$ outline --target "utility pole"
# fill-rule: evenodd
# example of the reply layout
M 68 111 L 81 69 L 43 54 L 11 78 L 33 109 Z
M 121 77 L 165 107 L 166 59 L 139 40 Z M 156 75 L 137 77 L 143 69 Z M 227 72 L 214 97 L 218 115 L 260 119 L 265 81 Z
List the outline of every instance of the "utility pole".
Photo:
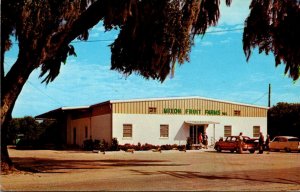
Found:
M 268 98 L 268 107 L 271 107 L 271 84 L 269 84 Z

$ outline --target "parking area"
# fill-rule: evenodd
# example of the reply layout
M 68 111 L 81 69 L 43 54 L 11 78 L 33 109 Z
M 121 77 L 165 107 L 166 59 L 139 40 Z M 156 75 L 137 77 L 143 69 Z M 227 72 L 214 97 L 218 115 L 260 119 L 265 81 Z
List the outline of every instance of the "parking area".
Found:
M 159 152 L 145 151 L 130 153 L 122 151 L 116 152 L 96 153 L 81 151 L 30 150 L 20 150 L 10 149 L 9 151 L 13 160 L 25 172 L 17 172 L 7 175 L 1 175 L 1 190 L 26 190 L 33 191 L 38 190 L 42 191 L 47 190 L 70 190 L 75 191 L 79 190 L 130 191 L 170 191 L 191 190 L 195 191 L 206 190 L 223 190 L 238 191 L 242 190 L 261 191 L 272 190 L 270 191 L 287 190 L 300 190 L 300 153 L 293 153 L 275 152 L 260 154 L 250 154 L 246 152 L 239 154 L 227 152 L 218 153 L 211 149 L 207 150 L 194 150 L 185 152 L 177 151 L 165 151 Z

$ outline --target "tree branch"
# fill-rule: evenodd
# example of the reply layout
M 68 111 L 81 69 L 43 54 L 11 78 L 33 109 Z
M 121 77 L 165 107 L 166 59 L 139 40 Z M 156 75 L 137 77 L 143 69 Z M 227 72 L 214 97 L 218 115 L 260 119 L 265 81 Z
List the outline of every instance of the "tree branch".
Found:
M 96 25 L 104 16 L 105 7 L 105 3 L 104 0 L 99 0 L 92 4 L 87 10 L 82 13 L 76 21 L 74 21 L 73 25 L 69 28 L 59 33 L 54 36 L 53 37 L 51 41 L 55 46 L 59 42 L 61 42 L 59 47 L 65 46 L 78 37 L 83 34 L 89 29 Z

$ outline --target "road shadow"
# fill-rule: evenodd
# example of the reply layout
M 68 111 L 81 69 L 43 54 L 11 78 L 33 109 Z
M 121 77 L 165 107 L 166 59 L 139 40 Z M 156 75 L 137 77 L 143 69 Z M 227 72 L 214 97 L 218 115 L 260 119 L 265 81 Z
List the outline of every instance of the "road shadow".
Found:
M 105 169 L 117 167 L 138 167 L 143 166 L 141 167 L 162 166 L 185 166 L 190 164 L 185 164 L 171 163 L 170 161 L 156 160 L 134 160 L 136 159 L 128 160 L 116 160 L 112 159 L 100 160 L 59 160 L 47 158 L 22 158 L 16 157 L 12 158 L 15 168 L 21 171 L 33 173 L 66 173 L 72 170 L 97 169 Z
M 300 186 L 299 176 L 295 176 L 295 178 L 291 179 L 286 179 L 286 175 L 280 175 L 280 174 L 275 177 L 270 177 L 271 174 L 272 176 L 272 171 L 270 170 L 264 172 L 263 174 L 257 175 L 257 172 L 253 171 L 252 173 L 251 171 L 246 173 L 242 171 L 236 172 L 234 174 L 231 172 L 225 172 L 213 174 L 204 173 L 200 172 L 186 171 L 148 171 L 136 170 L 132 169 L 128 171 L 131 171 L 133 174 L 146 176 L 153 175 L 166 175 L 177 178 L 182 179 L 190 179 L 197 178 L 195 179 L 214 180 L 243 180 L 246 182 L 260 182 L 267 183 L 290 184 L 295 184 Z M 299 173 L 300 169 L 300 167 L 296 169 L 284 170 L 279 170 L 279 172 L 284 171 L 289 174 L 293 174 L 294 175 Z

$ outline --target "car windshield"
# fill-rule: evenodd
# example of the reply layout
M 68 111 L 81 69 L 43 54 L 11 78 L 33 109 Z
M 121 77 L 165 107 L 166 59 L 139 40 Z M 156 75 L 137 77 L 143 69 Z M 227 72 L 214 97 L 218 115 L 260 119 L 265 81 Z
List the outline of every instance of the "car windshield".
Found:
M 277 137 L 272 140 L 274 141 L 279 141 L 279 138 Z

